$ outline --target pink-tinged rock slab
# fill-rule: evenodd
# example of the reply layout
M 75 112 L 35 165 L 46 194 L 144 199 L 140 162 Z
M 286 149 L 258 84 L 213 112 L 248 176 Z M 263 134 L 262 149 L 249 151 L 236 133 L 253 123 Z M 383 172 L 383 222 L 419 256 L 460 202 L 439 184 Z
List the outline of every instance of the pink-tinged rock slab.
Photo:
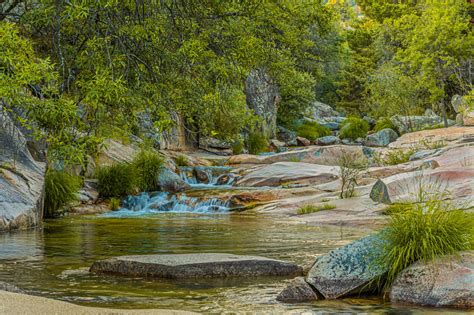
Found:
M 419 131 L 405 134 L 398 138 L 396 141 L 389 144 L 389 148 L 407 148 L 412 147 L 418 145 L 423 141 L 434 142 L 441 141 L 448 142 L 461 141 L 468 138 L 474 138 L 474 127 L 463 127 L 453 126 L 453 127 Z
M 273 186 L 278 186 L 286 184 L 319 184 L 337 180 L 338 176 L 338 171 L 336 167 L 295 162 L 281 162 L 261 167 L 243 176 L 237 183 L 238 186 L 252 187 Z
M 420 186 L 425 192 L 436 193 L 439 198 L 444 199 L 457 199 L 469 197 L 473 195 L 474 183 L 474 168 L 438 168 L 433 170 L 419 171 L 399 174 L 379 180 L 374 186 L 371 192 L 371 198 L 375 201 L 386 203 L 414 201 L 418 200 L 416 195 L 420 190 Z
M 397 277 L 390 291 L 390 299 L 392 303 L 403 303 L 427 306 L 444 307 L 474 308 L 474 253 L 472 251 L 463 253 L 459 256 L 450 256 L 442 257 L 430 262 L 417 262 L 401 272 Z

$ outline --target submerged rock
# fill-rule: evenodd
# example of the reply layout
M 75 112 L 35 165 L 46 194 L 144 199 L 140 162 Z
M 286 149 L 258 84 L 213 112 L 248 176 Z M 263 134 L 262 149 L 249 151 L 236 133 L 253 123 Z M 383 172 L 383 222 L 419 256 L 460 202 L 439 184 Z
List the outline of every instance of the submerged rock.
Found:
M 418 262 L 403 270 L 397 277 L 391 288 L 390 295 L 390 300 L 395 303 L 406 303 L 426 306 L 472 308 L 474 307 L 474 255 L 472 251 L 462 253 L 459 257 L 453 256 L 441 257 L 429 262 Z
M 335 299 L 354 294 L 371 291 L 374 289 L 374 280 L 383 275 L 386 271 L 374 263 L 377 250 L 382 241 L 379 234 L 375 234 L 363 238 L 340 248 L 331 251 L 327 254 L 317 258 L 307 277 L 307 282 L 312 286 L 327 299 Z
M 18 293 L 23 293 L 25 292 L 21 289 L 12 284 L 1 281 L 0 282 L 0 291 L 4 291 Z
M 392 142 L 394 142 L 398 137 L 398 135 L 393 129 L 387 128 L 367 136 L 365 140 L 365 145 L 370 146 L 383 147 L 387 146 Z
M 123 256 L 97 261 L 91 266 L 90 271 L 97 273 L 107 273 L 124 275 L 174 279 L 189 278 L 212 278 L 235 277 L 278 276 L 294 276 L 302 274 L 302 268 L 293 263 L 256 256 L 248 256 L 218 253 L 200 253 L 196 254 L 145 255 L 133 256 Z
M 317 294 L 313 288 L 305 281 L 304 277 L 298 277 L 293 279 L 292 279 L 282 292 L 280 292 L 276 299 L 278 301 L 288 303 L 296 303 L 307 302 L 312 301 L 320 299 Z

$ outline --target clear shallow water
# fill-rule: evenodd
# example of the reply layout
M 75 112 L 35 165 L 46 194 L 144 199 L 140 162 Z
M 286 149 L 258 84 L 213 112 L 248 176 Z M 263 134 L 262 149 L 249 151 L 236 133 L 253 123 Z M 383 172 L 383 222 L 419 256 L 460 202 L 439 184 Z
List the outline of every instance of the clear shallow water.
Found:
M 334 248 L 365 235 L 367 231 L 336 227 L 325 228 L 290 224 L 272 218 L 241 214 L 190 214 L 162 213 L 138 218 L 111 218 L 96 216 L 71 216 L 45 222 L 43 230 L 17 232 L 0 235 L 0 280 L 14 284 L 35 294 L 85 305 L 121 308 L 160 308 L 181 309 L 202 312 L 274 313 L 311 311 L 320 314 L 346 313 L 375 314 L 394 314 L 433 313 L 435 310 L 393 307 L 376 298 L 368 299 L 347 299 L 340 301 L 321 301 L 307 304 L 289 305 L 276 302 L 275 297 L 285 285 L 285 280 L 273 278 L 206 280 L 181 280 L 177 281 L 120 277 L 88 274 L 87 269 L 95 260 L 121 255 L 167 253 L 220 252 L 239 254 L 258 255 L 291 261 L 308 266 L 316 255 L 323 254 Z M 436 310 L 445 314 L 448 310 Z

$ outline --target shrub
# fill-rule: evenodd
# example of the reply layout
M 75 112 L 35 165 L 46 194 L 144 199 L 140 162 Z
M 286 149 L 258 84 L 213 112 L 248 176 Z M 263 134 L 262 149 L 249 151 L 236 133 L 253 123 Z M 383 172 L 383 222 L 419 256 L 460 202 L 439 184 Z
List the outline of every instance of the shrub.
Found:
M 353 154 L 342 152 L 338 158 L 337 161 L 339 168 L 339 174 L 341 178 L 341 187 L 340 198 L 350 198 L 355 196 L 355 188 L 357 185 L 357 181 L 360 179 L 362 172 L 368 168 L 368 160 L 363 155 L 359 154 Z
M 326 203 L 325 204 L 319 205 L 306 205 L 302 206 L 297 210 L 297 214 L 301 215 L 306 214 L 317 212 L 324 210 L 331 210 L 336 208 L 336 206 L 332 204 Z
M 66 205 L 71 202 L 77 200 L 77 191 L 79 190 L 81 183 L 79 178 L 62 171 L 56 171 L 51 169 L 46 172 L 45 179 L 45 190 L 44 211 L 46 217 L 53 217 Z
M 377 132 L 382 130 L 388 128 L 395 130 L 398 134 L 398 129 L 393 123 L 390 118 L 386 117 L 382 117 L 384 118 L 380 118 L 376 123 L 374 127 L 374 131 Z
M 110 205 L 109 203 L 110 210 L 114 211 L 119 209 L 120 207 L 120 200 L 121 199 L 117 198 L 114 197 L 110 199 Z
M 118 163 L 108 166 L 104 166 L 97 169 L 96 176 L 98 180 L 98 190 L 101 197 L 117 197 L 129 194 L 132 194 L 137 186 L 137 181 L 136 170 L 134 166 L 130 164 L 126 163 Z
M 133 167 L 135 167 L 137 178 L 137 182 L 138 188 L 142 191 L 151 191 L 158 190 L 159 187 L 158 182 L 158 176 L 162 169 L 164 163 L 163 158 L 159 156 L 156 152 L 152 151 L 142 150 L 135 158 L 133 162 Z
M 302 159 L 300 157 L 296 156 L 293 156 L 289 158 L 288 161 L 288 162 L 292 162 L 296 163 L 301 162 Z
M 423 203 L 411 204 L 412 209 L 398 213 L 392 215 L 387 229 L 382 232 L 383 245 L 377 259 L 377 264 L 388 269 L 385 285 L 386 289 L 392 284 L 398 273 L 416 261 L 429 261 L 440 255 L 454 254 L 459 251 L 471 249 L 474 242 L 474 215 L 460 210 L 451 209 L 450 205 L 446 202 L 433 200 Z
M 189 162 L 188 158 L 184 155 L 180 155 L 175 158 L 175 162 L 177 166 L 189 166 Z
M 339 136 L 344 139 L 350 139 L 354 140 L 358 138 L 363 137 L 362 138 L 366 136 L 369 129 L 369 124 L 365 120 L 355 117 L 350 117 L 342 122 L 340 131 Z
M 297 128 L 297 135 L 313 141 L 320 137 L 331 135 L 330 129 L 315 122 L 312 122 L 306 121 L 298 127 Z
M 263 134 L 259 133 L 250 133 L 248 139 L 248 149 L 250 154 L 257 154 L 263 152 L 265 152 L 268 148 L 268 142 L 266 138 Z
M 242 140 L 236 140 L 232 145 L 232 153 L 235 155 L 241 154 L 243 151 L 244 145 Z
M 414 150 L 413 149 L 403 150 L 399 149 L 401 150 L 393 150 L 388 152 L 384 162 L 388 165 L 395 165 L 408 162 L 410 157 L 414 152 Z

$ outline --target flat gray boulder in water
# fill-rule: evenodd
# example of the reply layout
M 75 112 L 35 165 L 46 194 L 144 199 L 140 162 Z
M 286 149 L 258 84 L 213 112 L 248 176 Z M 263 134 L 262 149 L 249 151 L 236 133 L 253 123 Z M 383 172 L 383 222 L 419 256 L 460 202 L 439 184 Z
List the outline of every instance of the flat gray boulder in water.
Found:
M 295 264 L 283 261 L 271 259 L 263 257 L 238 255 L 219 253 L 200 253 L 196 254 L 181 254 L 151 255 L 121 256 L 95 262 L 90 269 L 91 272 L 100 273 L 107 273 L 124 275 L 175 279 L 184 278 L 213 278 L 236 277 L 275 276 L 296 276 L 302 274 L 302 268 Z
M 403 270 L 397 277 L 391 288 L 390 299 L 393 303 L 404 303 L 429 306 L 442 307 L 449 307 L 470 308 L 474 308 L 474 251 L 461 253 L 459 256 L 451 256 L 441 257 L 429 262 L 418 262 Z
M 327 254 L 317 258 L 313 266 L 309 272 L 306 281 L 327 299 L 335 299 L 349 295 L 369 291 L 374 288 L 372 281 L 383 275 L 386 271 L 376 266 L 374 262 L 376 253 L 381 245 L 381 240 L 379 234 L 375 234 L 363 238 L 340 248 L 331 251 Z

